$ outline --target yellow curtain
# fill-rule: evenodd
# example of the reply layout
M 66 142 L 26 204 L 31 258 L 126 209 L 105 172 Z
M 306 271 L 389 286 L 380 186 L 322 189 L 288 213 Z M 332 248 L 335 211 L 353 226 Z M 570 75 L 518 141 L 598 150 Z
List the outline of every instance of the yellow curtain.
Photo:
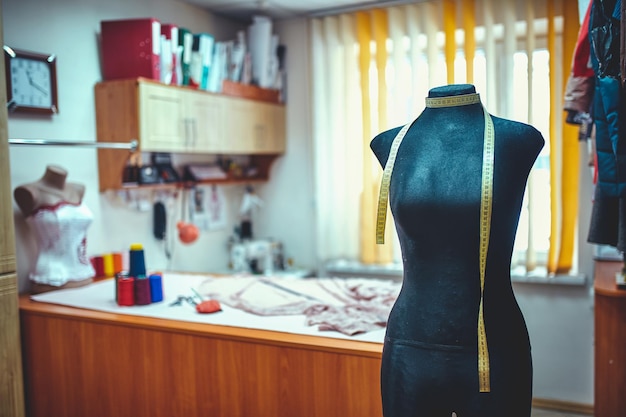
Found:
M 455 81 L 454 73 L 455 71 L 454 65 L 456 53 L 456 41 L 455 37 L 456 21 L 456 0 L 442 0 L 443 17 L 445 40 L 445 55 L 447 74 L 447 83 L 452 85 Z
M 414 93 L 419 89 L 441 84 L 443 75 L 438 54 L 443 52 L 446 69 L 445 74 L 447 83 L 455 83 L 455 61 L 457 49 L 456 31 L 461 28 L 465 34 L 463 49 L 466 61 L 466 83 L 484 83 L 486 101 L 494 112 L 505 111 L 503 117 L 512 117 L 513 106 L 509 105 L 502 81 L 498 81 L 496 63 L 511 62 L 506 64 L 508 81 L 513 77 L 513 56 L 517 53 L 518 41 L 515 35 L 518 23 L 526 19 L 526 50 L 528 58 L 528 122 L 532 124 L 533 92 L 533 54 L 535 50 L 535 30 L 536 16 L 545 15 L 541 9 L 536 12 L 532 4 L 525 6 L 525 16 L 520 16 L 514 8 L 515 1 L 498 2 L 493 0 L 435 0 L 391 11 L 397 15 L 401 10 L 417 17 L 419 21 L 408 21 L 405 29 L 396 28 L 391 40 L 389 25 L 389 10 L 384 8 L 353 13 L 358 49 L 358 64 L 362 126 L 362 168 L 363 190 L 360 200 L 360 261 L 364 263 L 386 263 L 392 260 L 393 227 L 387 226 L 386 246 L 375 245 L 375 210 L 382 171 L 370 150 L 369 143 L 375 135 L 389 128 L 387 77 L 399 70 L 403 54 L 410 60 L 411 72 L 416 75 L 421 53 L 426 59 L 428 79 L 412 77 L 420 85 L 411 87 Z M 550 212 L 551 220 L 547 267 L 549 273 L 568 273 L 572 267 L 574 258 L 578 209 L 579 145 L 575 128 L 564 123 L 562 96 L 579 28 L 577 2 L 558 0 L 547 0 L 545 4 L 547 20 L 547 43 L 549 56 L 550 102 L 549 144 L 550 148 Z M 477 17 L 485 28 L 484 46 L 487 76 L 473 73 L 477 46 L 475 34 Z M 504 23 L 507 45 L 503 54 L 496 55 L 494 27 Z M 526 260 L 529 271 L 535 264 L 533 241 L 528 243 Z M 389 56 L 387 43 L 392 43 L 395 58 L 394 71 L 387 72 Z M 438 33 L 443 33 L 444 47 L 435 41 Z M 404 45 L 401 30 L 406 32 L 410 43 Z M 557 25 L 562 22 L 563 31 L 557 35 Z M 529 226 L 529 240 L 532 239 L 533 225 Z M 535 217 L 529 208 L 530 223 Z M 484 15 L 476 16 L 477 7 Z M 387 215 L 388 221 L 392 221 L 392 215 Z M 501 12 L 504 6 L 508 14 Z M 400 124 L 394 119 L 394 125 Z
M 556 268 L 555 273 L 568 273 L 572 267 L 576 238 L 575 239 L 578 211 L 579 189 L 579 160 L 580 162 L 578 135 L 578 128 L 565 122 L 566 116 L 561 107 L 562 143 L 563 156 L 562 177 L 562 230 L 561 247 Z M 572 65 L 572 59 L 579 31 L 579 18 L 577 1 L 563 1 L 563 34 L 562 55 L 563 59 L 561 68 L 564 72 L 562 87 L 564 92 L 567 81 L 567 75 Z
M 380 184 L 380 174 L 374 175 L 372 167 L 374 162 L 369 144 L 372 139 L 372 125 L 375 121 L 378 132 L 387 129 L 387 101 L 386 72 L 387 52 L 386 43 L 389 35 L 387 11 L 383 9 L 377 9 L 370 12 L 356 12 L 357 37 L 359 45 L 359 67 L 361 79 L 363 126 L 363 192 L 361 200 L 360 218 L 361 228 L 361 262 L 368 264 L 375 263 L 388 263 L 392 261 L 392 247 L 390 243 L 389 234 L 390 227 L 386 228 L 387 239 L 384 245 L 375 245 L 375 210 Z M 375 63 L 377 75 L 376 108 L 378 116 L 376 120 L 372 120 L 371 84 L 370 67 L 372 58 L 371 51 L 371 44 L 374 40 L 376 47 Z M 389 223 L 391 218 L 388 214 L 387 218 Z
M 550 274 L 568 273 L 572 267 L 576 239 L 575 238 L 578 212 L 579 168 L 579 147 L 576 127 L 565 123 L 565 117 L 562 107 L 562 94 L 557 93 L 564 90 L 569 72 L 579 29 L 578 2 L 562 1 L 563 11 L 562 60 L 559 64 L 556 60 L 557 52 L 555 21 L 555 1 L 547 1 L 548 27 L 548 48 L 550 56 L 550 86 L 551 102 L 550 133 L 551 211 L 551 230 L 547 269 Z
M 475 13 L 475 0 L 465 0 L 462 2 L 463 12 L 463 25 L 465 40 L 464 48 L 466 63 L 466 82 L 470 84 L 474 84 L 474 62 L 476 46 L 475 33 L 475 24 L 476 20 Z
M 535 9 L 534 2 L 528 1 L 526 5 L 526 53 L 528 58 L 527 63 L 527 76 L 528 82 L 527 93 L 528 97 L 527 112 L 528 123 L 533 125 L 533 84 L 533 54 L 536 47 L 535 14 Z M 529 197 L 528 212 L 528 222 L 527 227 L 528 239 L 525 264 L 527 272 L 533 271 L 537 267 L 534 237 L 534 228 L 533 226 L 538 214 L 541 215 L 535 207 L 534 201 L 535 195 L 535 172 L 531 171 L 528 179 L 527 188 L 527 192 Z
M 375 235 L 374 219 L 372 215 L 373 209 L 376 206 L 374 193 L 372 191 L 374 180 L 374 176 L 371 169 L 369 169 L 370 164 L 371 152 L 369 148 L 364 146 L 362 158 L 364 162 L 363 171 L 363 190 L 361 198 L 360 215 L 361 231 L 360 248 L 361 263 L 374 263 L 376 259 L 375 242 L 371 242 Z M 359 68 L 361 81 L 363 132 L 363 143 L 371 139 L 371 126 L 369 122 L 371 118 L 370 85 L 370 79 L 369 72 L 371 57 L 370 42 L 372 37 L 371 32 L 371 21 L 370 14 L 366 12 L 358 12 L 356 15 L 356 22 L 357 38 L 359 46 Z
M 549 63 L 550 75 L 550 101 L 551 105 L 550 124 L 550 168 L 552 175 L 550 176 L 551 200 L 551 228 L 547 267 L 549 273 L 554 273 L 557 268 L 557 249 L 560 245 L 559 220 L 561 216 L 559 212 L 559 177 L 553 173 L 560 172 L 560 155 L 561 151 L 559 142 L 557 139 L 556 120 L 558 112 L 554 109 L 555 97 L 555 89 L 557 84 L 556 73 L 557 67 L 556 60 L 551 58 L 556 56 L 556 36 L 554 19 L 555 15 L 554 4 L 552 1 L 547 1 L 548 36 L 547 39 L 550 59 Z
M 378 131 L 382 131 L 389 128 L 387 120 L 388 110 L 387 104 L 388 98 L 388 94 L 386 78 L 386 69 L 388 57 L 387 44 L 387 39 L 389 38 L 388 15 L 387 9 L 377 9 L 372 12 L 372 19 L 374 38 L 376 45 L 376 57 L 375 57 L 378 86 L 377 96 L 378 100 Z M 385 238 L 385 244 L 381 245 L 376 245 L 377 252 L 376 263 L 390 263 L 393 259 L 391 240 L 391 231 L 394 230 L 390 226 L 392 219 L 389 208 L 386 219 Z M 373 195 L 377 197 L 379 193 L 380 183 L 382 175 L 380 170 L 377 170 L 378 174 L 375 182 L 372 186 Z M 374 235 L 370 234 L 368 238 L 374 243 Z M 368 149 L 371 138 L 366 138 Z M 369 161 L 373 161 L 373 156 L 370 151 Z M 375 218 L 370 216 L 372 220 Z

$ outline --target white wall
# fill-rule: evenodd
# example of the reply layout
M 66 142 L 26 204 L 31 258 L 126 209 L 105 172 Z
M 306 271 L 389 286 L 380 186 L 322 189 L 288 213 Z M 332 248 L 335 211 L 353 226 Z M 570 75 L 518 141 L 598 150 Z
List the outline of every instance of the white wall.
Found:
M 315 214 L 312 135 L 310 101 L 310 76 L 308 24 L 304 18 L 285 21 L 279 21 L 274 25 L 282 43 L 286 46 L 287 90 L 287 147 L 286 154 L 274 163 L 270 181 L 262 189 L 263 196 L 270 205 L 267 210 L 262 210 L 259 217 L 264 236 L 273 236 L 286 244 L 287 255 L 292 256 L 296 267 L 315 269 L 317 265 L 315 234 Z
M 50 119 L 9 116 L 9 137 L 84 140 L 95 140 L 95 123 L 93 85 L 100 80 L 96 39 L 99 21 L 104 19 L 151 16 L 183 25 L 194 31 L 209 31 L 220 39 L 232 39 L 239 25 L 221 20 L 197 8 L 170 0 L 81 0 L 58 0 L 46 2 L 35 0 L 3 0 L 4 30 L 5 43 L 16 48 L 57 54 L 60 114 Z M 258 236 L 275 238 L 284 242 L 288 256 L 293 257 L 296 265 L 308 268 L 316 268 L 314 212 L 310 102 L 309 44 L 307 20 L 276 22 L 276 31 L 287 48 L 288 90 L 287 125 L 287 153 L 273 164 L 269 183 L 256 186 L 257 192 L 265 202 L 256 219 L 255 228 Z M 593 403 L 593 315 L 590 285 L 573 287 L 526 284 L 515 284 L 515 290 L 530 331 L 533 352 L 535 376 L 534 397 L 589 404 Z M 149 268 L 160 269 L 167 265 L 163 252 L 151 235 L 152 214 L 130 208 L 118 199 L 99 195 L 95 150 L 42 147 L 14 147 L 10 149 L 12 187 L 38 179 L 51 162 L 68 168 L 70 181 L 81 182 L 87 185 L 86 202 L 96 216 L 88 235 L 88 253 L 93 254 L 125 248 L 132 242 L 144 242 Z M 177 244 L 172 269 L 203 271 L 223 270 L 227 264 L 225 244 L 230 230 L 204 233 L 196 244 L 184 247 Z M 15 208 L 20 291 L 25 291 L 29 259 L 35 249 L 20 213 Z M 589 199 L 583 198 L 580 216 L 581 270 L 589 279 L 592 275 L 591 248 L 585 243 L 589 214 Z M 232 226 L 243 190 L 242 186 L 226 186 Z M 591 189 L 587 176 L 583 175 L 583 197 Z
M 5 44 L 15 48 L 57 55 L 57 64 L 60 113 L 50 118 L 10 114 L 8 124 L 9 138 L 44 139 L 58 139 L 74 141 L 94 141 L 96 136 L 93 87 L 101 78 L 97 40 L 100 20 L 150 16 L 186 27 L 195 32 L 205 31 L 214 34 L 217 40 L 234 39 L 236 32 L 247 25 L 218 18 L 203 10 L 174 0 L 114 0 L 105 2 L 97 0 L 43 2 L 38 0 L 5 0 L 3 4 Z M 222 230 L 202 233 L 194 245 L 183 245 L 174 240 L 172 263 L 167 262 L 163 245 L 152 237 L 152 211 L 137 210 L 140 201 L 149 202 L 144 206 L 150 209 L 153 192 L 137 192 L 99 194 L 96 150 L 89 148 L 10 146 L 12 188 L 39 179 L 48 164 L 61 165 L 69 171 L 69 181 L 84 183 L 88 189 L 84 200 L 95 215 L 87 236 L 88 255 L 127 249 L 132 242 L 144 243 L 148 268 L 155 270 L 167 268 L 192 271 L 225 271 L 228 264 L 227 241 L 237 221 L 237 215 L 244 185 L 223 186 L 229 215 L 228 226 Z M 289 157 L 279 158 L 271 174 L 272 182 L 265 197 L 263 184 L 256 185 L 257 192 L 266 203 L 255 220 L 255 234 L 259 237 L 276 237 L 284 242 L 287 253 L 300 266 L 312 268 L 311 239 L 307 218 L 311 218 L 311 205 L 305 202 L 312 195 L 302 184 L 310 182 L 308 169 L 301 175 L 292 175 L 308 164 L 297 160 L 307 156 L 301 134 L 288 132 L 294 143 L 288 143 Z M 28 271 L 36 257 L 36 244 L 19 210 L 15 207 L 16 237 L 19 287 L 21 292 L 28 291 Z M 295 47 L 289 64 L 301 69 L 307 65 Z M 180 201 L 176 201 L 172 221 L 180 218 Z M 297 116 L 295 125 L 301 133 L 306 127 Z M 294 99 L 305 94 L 296 87 L 292 90 Z

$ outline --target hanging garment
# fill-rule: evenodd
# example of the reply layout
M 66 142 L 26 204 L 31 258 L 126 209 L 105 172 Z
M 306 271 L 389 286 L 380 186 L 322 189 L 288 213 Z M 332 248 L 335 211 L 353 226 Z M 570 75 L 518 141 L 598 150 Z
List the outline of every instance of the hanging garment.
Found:
M 621 1 L 611 0 L 593 0 L 589 26 L 589 38 L 591 46 L 591 62 L 596 78 L 596 82 L 594 98 L 594 115 L 596 131 L 596 148 L 598 168 L 598 185 L 601 195 L 608 197 L 626 197 L 626 139 L 625 135 L 626 111 L 624 104 L 624 92 L 621 86 L 619 65 L 620 53 L 620 17 Z

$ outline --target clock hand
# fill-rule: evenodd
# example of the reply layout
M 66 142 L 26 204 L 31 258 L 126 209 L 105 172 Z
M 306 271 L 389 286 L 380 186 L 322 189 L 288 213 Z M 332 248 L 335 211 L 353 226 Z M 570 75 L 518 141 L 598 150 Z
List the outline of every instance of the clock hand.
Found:
M 30 71 L 26 71 L 27 76 L 29 81 L 29 84 L 40 91 L 46 95 L 48 95 L 48 91 L 44 88 L 38 84 L 33 81 Z
M 33 87 L 37 89 L 46 95 L 48 95 L 48 91 L 36 83 L 32 82 L 30 83 Z

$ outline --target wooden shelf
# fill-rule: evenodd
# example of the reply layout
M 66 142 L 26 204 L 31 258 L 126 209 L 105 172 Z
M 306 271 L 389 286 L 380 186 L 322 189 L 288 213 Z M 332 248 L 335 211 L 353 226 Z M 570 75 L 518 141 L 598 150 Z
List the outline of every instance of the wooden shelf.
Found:
M 237 97 L 279 104 L 280 102 L 280 94 L 279 90 L 265 89 L 252 85 L 248 85 L 225 80 L 223 83 L 223 89 L 222 94 Z
M 272 164 L 279 155 L 250 155 L 250 164 L 257 170 L 257 175 L 251 176 L 229 176 L 226 178 L 193 181 L 183 179 L 179 181 L 146 184 L 134 183 L 124 183 L 120 180 L 119 185 L 101 190 L 104 191 L 107 189 L 123 189 L 127 190 L 134 189 L 160 189 L 183 188 L 190 188 L 196 185 L 225 184 L 231 185 L 264 182 L 269 181 L 269 172 Z
M 127 142 L 134 138 L 138 143 L 138 151 L 133 153 L 109 149 L 98 149 L 98 166 L 100 191 L 128 188 L 122 182 L 122 175 L 126 166 L 138 166 L 134 161 L 141 161 L 141 152 L 159 152 L 232 156 L 249 156 L 251 166 L 255 167 L 258 173 L 255 177 L 247 177 L 207 181 L 202 183 L 244 183 L 252 181 L 268 181 L 270 166 L 276 158 L 285 152 L 285 110 L 284 105 L 199 91 L 188 87 L 170 86 L 140 78 L 127 80 L 118 80 L 99 83 L 95 85 L 97 140 L 104 142 Z

